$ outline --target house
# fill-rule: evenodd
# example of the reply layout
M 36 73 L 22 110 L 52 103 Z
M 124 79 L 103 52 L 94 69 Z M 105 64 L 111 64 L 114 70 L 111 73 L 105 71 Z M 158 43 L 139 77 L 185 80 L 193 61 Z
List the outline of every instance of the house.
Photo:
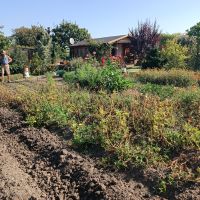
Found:
M 123 58 L 129 54 L 130 53 L 131 43 L 131 42 L 128 35 L 120 35 L 116 36 L 113 36 L 100 38 L 92 39 L 93 40 L 96 42 L 107 43 L 112 45 L 113 47 L 111 52 L 112 56 L 119 56 Z M 82 40 L 70 46 L 70 51 L 71 57 L 82 57 L 84 58 L 89 52 L 88 47 L 89 43 L 88 40 Z

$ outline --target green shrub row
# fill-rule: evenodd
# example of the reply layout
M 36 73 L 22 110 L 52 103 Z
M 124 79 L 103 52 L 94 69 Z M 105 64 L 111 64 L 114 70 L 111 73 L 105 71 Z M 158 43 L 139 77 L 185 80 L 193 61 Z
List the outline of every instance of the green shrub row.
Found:
M 162 70 L 147 70 L 139 72 L 135 77 L 134 77 L 136 81 L 138 81 L 142 83 L 149 83 L 161 85 L 172 85 L 176 87 L 186 87 L 199 84 L 198 83 L 199 79 L 197 79 L 197 75 L 193 72 L 192 71 L 182 70 L 173 69 L 168 71 Z

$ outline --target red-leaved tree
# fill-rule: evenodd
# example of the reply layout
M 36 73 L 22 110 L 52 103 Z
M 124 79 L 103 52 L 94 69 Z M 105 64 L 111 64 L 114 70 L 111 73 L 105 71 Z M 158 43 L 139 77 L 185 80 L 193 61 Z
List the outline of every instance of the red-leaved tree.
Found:
M 137 57 L 139 63 L 141 63 L 145 58 L 147 54 L 150 50 L 159 46 L 161 32 L 159 31 L 159 27 L 156 22 L 152 23 L 148 20 L 145 21 L 147 22 L 141 23 L 138 22 L 138 26 L 134 29 L 133 28 L 129 30 L 129 37 L 131 41 L 131 47 L 132 45 L 131 52 L 135 57 Z

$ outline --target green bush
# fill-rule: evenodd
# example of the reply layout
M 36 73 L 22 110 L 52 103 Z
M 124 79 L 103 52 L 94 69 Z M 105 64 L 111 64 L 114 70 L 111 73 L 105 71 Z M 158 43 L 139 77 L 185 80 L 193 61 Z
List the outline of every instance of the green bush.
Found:
M 160 49 L 155 48 L 153 49 L 151 49 L 147 54 L 143 62 L 142 63 L 142 67 L 143 69 L 152 68 L 150 69 L 157 68 L 161 68 L 164 64 L 164 60 L 161 56 L 161 54 L 159 50 Z
M 111 65 L 108 65 L 100 71 L 99 80 L 103 89 L 107 89 L 106 90 L 111 92 L 116 91 L 120 91 L 129 88 L 131 86 L 131 82 L 123 76 L 120 70 L 114 66 L 110 64 Z
M 11 53 L 11 56 L 13 60 L 12 61 L 10 65 L 10 68 L 11 74 L 16 74 L 23 73 L 23 69 L 25 65 L 28 65 L 28 58 L 27 51 L 23 51 L 21 47 L 14 46 L 10 53 Z
M 77 83 L 82 87 L 89 87 L 87 88 L 92 89 L 99 88 L 99 83 L 98 78 L 99 80 L 98 75 L 99 73 L 97 68 L 92 66 L 91 64 L 87 63 L 85 63 L 86 64 L 82 65 L 82 67 L 77 69 L 75 72 Z
M 119 69 L 112 65 L 111 64 L 106 66 L 102 69 L 94 67 L 89 63 L 84 63 L 81 68 L 79 68 L 74 72 L 70 73 L 66 72 L 64 76 L 64 80 L 69 83 L 78 83 L 80 87 L 85 87 L 92 90 L 99 90 L 104 89 L 110 92 L 116 91 L 120 91 L 126 89 L 131 86 L 131 82 L 124 77 Z
M 45 63 L 43 59 L 41 59 L 38 53 L 34 53 L 33 56 L 30 66 L 30 70 L 33 75 L 42 75 L 48 72 L 55 72 L 57 67 L 55 64 L 51 64 Z
M 11 65 L 10 66 L 10 70 L 11 74 L 16 74 L 23 73 L 24 69 L 24 67 L 23 66 Z
M 194 74 L 194 72 L 185 70 L 179 70 L 173 69 L 168 71 L 162 70 L 148 70 L 142 71 L 135 76 L 136 80 L 142 83 L 149 83 L 161 85 L 172 85 L 178 87 L 186 87 L 197 84 L 197 80 Z
M 66 71 L 64 70 L 57 70 L 56 73 L 56 75 L 60 76 L 58 77 L 63 77 Z
M 41 58 L 39 57 L 38 53 L 35 53 L 33 56 L 30 68 L 31 73 L 35 75 L 40 75 L 45 73 L 46 71 L 45 67 L 43 66 L 43 62 Z
M 177 112 L 179 116 L 180 117 L 185 119 L 188 124 L 189 122 L 192 126 L 197 127 L 200 129 L 200 125 L 199 121 L 200 117 L 200 90 L 195 88 L 185 91 L 184 91 L 176 95 L 175 99 L 178 104 L 178 108 Z
M 170 40 L 166 41 L 166 46 L 162 49 L 161 54 L 163 58 L 163 60 L 166 60 L 166 62 L 164 66 L 166 69 L 177 68 L 182 68 L 184 69 L 186 65 L 186 62 L 188 50 L 187 47 L 182 46 L 179 44 L 178 43 L 176 39 L 172 39 L 174 40 Z
M 65 72 L 63 76 L 64 80 L 66 80 L 64 81 L 70 84 L 75 83 L 76 83 L 77 79 L 76 78 L 75 72 L 73 71 L 71 72 Z
M 70 62 L 70 67 L 74 69 L 76 69 L 81 68 L 84 63 L 84 59 L 80 57 L 78 58 L 73 58 Z

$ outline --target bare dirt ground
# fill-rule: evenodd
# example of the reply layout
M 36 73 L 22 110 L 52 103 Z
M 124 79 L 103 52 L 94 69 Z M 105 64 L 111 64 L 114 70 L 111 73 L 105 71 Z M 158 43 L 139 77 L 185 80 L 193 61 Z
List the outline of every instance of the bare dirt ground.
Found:
M 146 187 L 140 183 L 132 181 L 126 182 L 113 174 L 105 173 L 95 167 L 95 163 L 91 159 L 81 156 L 77 153 L 66 148 L 65 142 L 45 129 L 39 129 L 27 127 L 22 118 L 19 114 L 6 108 L 0 108 L 0 192 L 0 199 L 17 199 L 21 200 L 36 199 L 59 199 L 110 199 L 162 199 L 156 196 L 152 196 Z
M 94 160 L 70 149 L 62 138 L 44 128 L 39 129 L 27 126 L 21 114 L 8 108 L 4 108 L 0 107 L 0 200 L 138 200 L 147 199 L 152 200 L 165 199 L 151 193 L 147 187 L 139 181 L 130 178 L 129 180 L 125 179 L 121 175 L 103 170 L 97 166 Z M 189 188 L 169 199 L 188 200 L 200 200 L 200 191 L 198 187 Z

